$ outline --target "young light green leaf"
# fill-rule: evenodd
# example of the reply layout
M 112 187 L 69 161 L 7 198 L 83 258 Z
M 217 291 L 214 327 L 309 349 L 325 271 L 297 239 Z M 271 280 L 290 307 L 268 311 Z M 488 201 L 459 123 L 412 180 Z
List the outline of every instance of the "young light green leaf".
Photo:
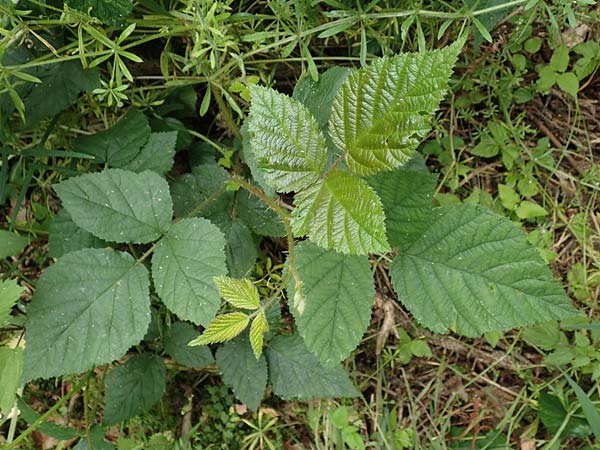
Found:
M 166 368 L 161 358 L 151 354 L 143 354 L 132 357 L 123 364 L 111 370 L 106 377 L 106 405 L 104 413 L 104 424 L 115 424 L 139 414 L 148 409 L 162 398 L 166 385 Z
M 48 243 L 49 247 L 49 257 L 58 258 L 68 253 L 86 248 L 101 248 L 109 246 L 109 244 L 76 225 L 71 218 L 67 211 L 64 208 L 59 211 L 50 224 L 49 229 Z
M 17 302 L 24 291 L 22 287 L 18 285 L 17 280 L 0 280 L 0 328 L 4 327 L 7 323 L 12 309 Z
M 120 357 L 132 346 L 138 343 L 146 333 L 150 320 L 149 280 L 145 267 L 128 254 L 108 249 L 86 249 L 67 254 L 43 273 L 37 284 L 37 290 L 29 305 L 26 325 L 25 378 L 29 380 L 78 373 L 112 361 Z
M 280 335 L 273 338 L 266 350 L 269 372 L 269 380 L 275 394 L 285 399 L 298 399 L 305 400 L 322 397 L 354 397 L 359 394 L 341 366 L 330 368 L 324 368 L 313 354 L 308 351 L 299 335 Z
M 166 174 L 171 168 L 174 162 L 175 151 L 178 133 L 177 131 L 150 133 L 148 139 L 139 152 L 133 159 L 123 166 L 124 169 L 130 170 L 136 172 L 142 172 L 146 170 L 150 170 L 162 175 Z
M 107 241 L 134 243 L 147 243 L 156 239 L 170 227 L 173 211 L 169 188 L 165 180 L 155 173 L 148 171 L 138 174 L 118 169 L 108 169 L 101 172 L 83 175 L 68 179 L 53 187 L 61 199 L 64 207 L 78 226 L 98 237 Z
M 217 277 L 214 277 L 213 280 L 222 298 L 235 307 L 253 310 L 257 309 L 260 305 L 260 301 L 258 289 L 256 287 L 249 279 L 236 279 L 224 276 Z
M 210 350 L 204 346 L 196 346 L 192 347 L 187 344 L 199 336 L 199 333 L 195 330 L 193 326 L 185 322 L 176 322 L 167 331 L 164 338 L 165 352 L 179 363 L 192 368 L 200 368 L 214 363 L 214 359 Z
M 401 246 L 399 255 L 395 258 L 391 268 L 392 282 L 401 302 L 409 309 L 418 322 L 439 333 L 444 333 L 451 329 L 464 336 L 477 336 L 490 331 L 500 331 L 536 323 L 576 316 L 577 312 L 561 287 L 555 280 L 536 249 L 527 240 L 526 235 L 509 220 L 480 207 L 461 204 L 434 209 L 431 214 L 429 224 L 419 239 Z
M 0 384 L 0 413 L 2 413 L 3 417 L 9 414 L 14 404 L 17 390 L 19 386 L 23 367 L 23 351 L 20 347 L 14 349 L 6 347 L 0 347 L 0 380 L 3 380 Z
M 324 365 L 329 366 L 344 359 L 356 348 L 368 326 L 375 294 L 372 271 L 367 256 L 348 256 L 332 251 L 325 250 L 309 242 L 304 241 L 297 246 L 295 252 L 295 268 L 303 283 L 304 299 L 303 310 L 295 306 L 291 308 L 299 331 L 307 347 Z M 288 286 L 288 296 L 290 299 L 295 291 L 295 284 L 292 278 Z
M 381 202 L 372 188 L 363 180 L 351 174 L 335 169 L 323 179 L 303 191 L 296 194 L 295 203 L 297 207 L 293 212 L 292 225 L 296 236 L 308 235 L 311 241 L 324 248 L 331 249 L 344 253 L 355 254 L 381 253 L 389 251 L 390 247 L 387 241 L 384 222 L 385 218 Z
M 157 245 L 152 258 L 152 274 L 156 292 L 168 308 L 182 319 L 205 325 L 213 319 L 220 306 L 219 295 L 213 283 L 213 277 L 226 274 L 224 247 L 225 241 L 222 232 L 214 225 L 204 218 L 191 218 L 175 223 Z
M 351 73 L 334 98 L 329 125 L 329 131 L 335 145 L 346 153 L 347 166 L 356 174 L 365 175 L 397 167 L 407 162 L 430 127 L 429 122 L 444 95 L 451 72 L 462 45 L 461 41 L 443 49 L 420 53 L 406 53 L 391 57 L 379 58 L 369 66 Z
M 249 119 L 250 145 L 257 159 L 258 168 L 262 171 L 265 181 L 279 192 L 301 191 L 318 180 L 325 166 L 327 151 L 325 139 L 315 119 L 301 103 L 271 89 L 254 85 L 251 88 L 251 105 Z
M 212 320 L 202 335 L 189 343 L 189 345 L 204 345 L 228 341 L 239 335 L 247 326 L 249 322 L 249 318 L 246 314 L 239 312 L 230 313 L 221 315 Z
M 264 355 L 257 359 L 247 339 L 239 337 L 219 347 L 216 353 L 216 361 L 222 376 L 224 382 L 231 387 L 236 397 L 245 404 L 252 410 L 257 410 L 264 395 L 267 382 L 267 364 Z
M 15 233 L 0 229 L 0 259 L 2 259 L 10 256 L 14 256 L 21 252 L 28 243 L 28 239 Z
M 257 359 L 259 359 L 262 353 L 263 345 L 264 334 L 269 331 L 269 327 L 267 319 L 265 315 L 264 311 L 260 311 L 257 316 L 253 320 L 250 329 L 249 335 L 252 348 L 253 352 Z

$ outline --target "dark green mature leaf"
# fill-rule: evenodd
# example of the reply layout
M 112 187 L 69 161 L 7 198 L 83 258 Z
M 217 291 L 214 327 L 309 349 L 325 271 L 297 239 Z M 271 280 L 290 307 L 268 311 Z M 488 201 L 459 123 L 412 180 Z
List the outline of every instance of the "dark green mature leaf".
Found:
M 550 434 L 555 435 L 561 428 L 564 421 L 567 420 L 567 423 L 564 427 L 562 433 L 564 435 L 578 436 L 584 438 L 589 435 L 591 430 L 585 420 L 575 417 L 567 417 L 567 412 L 565 408 L 558 397 L 541 391 L 538 401 L 538 407 L 540 419 Z
M 69 179 L 53 187 L 61 199 L 64 207 L 78 226 L 107 241 L 119 242 L 146 243 L 156 239 L 169 228 L 173 213 L 171 199 L 166 181 L 154 172 L 147 171 L 139 174 L 119 169 L 108 169 L 101 172 L 83 175 Z
M 222 376 L 224 382 L 231 387 L 237 398 L 251 409 L 257 410 L 264 395 L 267 382 L 267 365 L 264 355 L 257 359 L 247 338 L 243 337 L 239 337 L 220 346 L 216 354 L 216 361 Z
M 0 229 L 0 259 L 2 259 L 10 256 L 14 256 L 21 252 L 28 243 L 28 239 L 15 233 Z
M 87 249 L 67 254 L 44 272 L 38 282 L 36 292 L 29 306 L 26 325 L 25 378 L 29 380 L 78 373 L 119 358 L 132 346 L 138 343 L 143 337 L 150 321 L 149 279 L 146 269 L 129 255 L 109 249 Z
M 339 90 L 333 102 L 329 126 L 329 131 L 335 145 L 345 152 L 348 166 L 355 174 L 365 175 L 395 168 L 407 162 L 411 157 L 420 141 L 430 129 L 429 122 L 444 95 L 451 72 L 462 45 L 462 41 L 443 49 L 420 53 L 408 53 L 377 59 L 369 66 L 351 73 Z
M 258 255 L 254 239 L 250 230 L 241 219 L 236 219 L 232 221 L 230 226 L 226 232 L 227 245 L 225 249 L 227 257 L 227 265 L 231 276 L 236 277 L 242 277 L 247 275 L 249 271 L 253 268 Z
M 595 437 L 596 441 L 600 441 L 600 415 L 594 404 L 586 393 L 568 374 L 564 374 L 565 377 L 570 386 L 574 391 L 581 406 L 582 411 Z
M 19 348 L 0 347 L 0 411 L 4 417 L 10 412 L 14 404 L 23 368 L 23 350 Z
M 318 180 L 325 166 L 327 151 L 325 139 L 315 119 L 301 103 L 271 89 L 253 85 L 251 89 L 251 105 L 249 119 L 250 145 L 257 159 L 258 168 L 261 169 L 266 182 L 280 192 L 300 191 Z
M 324 368 L 317 359 L 306 347 L 300 335 L 280 335 L 273 338 L 266 350 L 269 369 L 269 380 L 275 394 L 285 399 L 309 399 L 323 397 L 354 397 L 359 394 L 342 367 Z
M 43 82 L 33 85 L 29 93 L 22 99 L 25 106 L 26 127 L 31 127 L 41 120 L 54 115 L 62 111 L 73 103 L 81 92 L 91 91 L 100 85 L 99 72 L 95 69 L 84 70 L 79 61 L 67 61 L 50 65 L 36 72 L 36 76 Z
M 193 218 L 176 222 L 157 245 L 152 258 L 152 274 L 156 291 L 167 307 L 181 318 L 198 324 L 207 325 L 214 317 L 220 306 L 220 297 L 213 281 L 213 277 L 226 274 L 224 247 L 225 241 L 222 232 L 214 225 L 204 218 Z
M 438 208 L 432 211 L 429 225 L 420 238 L 409 244 L 401 246 L 399 255 L 395 258 L 391 268 L 392 282 L 401 302 L 409 309 L 418 322 L 439 333 L 444 333 L 451 329 L 464 336 L 477 336 L 489 331 L 499 331 L 556 319 L 563 319 L 578 315 L 564 291 L 555 280 L 536 249 L 527 240 L 526 235 L 507 219 L 483 208 L 462 204 Z
M 123 24 L 127 16 L 131 14 L 133 6 L 132 0 L 67 0 L 67 5 L 72 8 L 76 9 L 83 12 L 87 12 L 91 10 L 90 14 L 95 17 L 99 18 L 103 23 L 109 26 L 118 26 Z
M 106 377 L 106 385 L 107 389 L 104 419 L 104 424 L 114 424 L 142 413 L 160 400 L 164 394 L 166 383 L 166 368 L 161 358 L 151 354 L 142 354 L 131 358 L 124 364 L 113 369 Z
M 24 291 L 22 287 L 18 285 L 17 280 L 0 280 L 0 328 L 4 327 L 8 323 L 11 311 Z
M 384 222 L 385 218 L 381 202 L 371 187 L 363 180 L 351 174 L 338 170 L 333 170 L 323 179 L 296 195 L 295 200 L 296 208 L 293 213 L 292 224 L 296 236 L 308 235 L 311 241 L 324 248 L 352 254 L 363 254 L 389 251 Z
M 286 233 L 282 222 L 278 215 L 261 200 L 255 196 L 249 194 L 245 191 L 237 191 L 236 202 L 236 211 L 240 217 L 255 234 L 262 236 L 282 236 Z
M 143 113 L 137 110 L 132 109 L 125 115 L 112 127 L 104 131 L 98 132 L 89 136 L 81 137 L 74 142 L 74 150 L 95 156 L 95 162 L 101 164 L 108 164 L 114 167 L 121 167 L 125 166 L 136 157 L 150 136 L 151 132 L 148 121 Z
M 177 139 L 177 131 L 151 133 L 147 141 L 136 156 L 133 159 L 123 166 L 124 169 L 131 170 L 135 172 L 142 172 L 146 170 L 150 170 L 162 175 L 168 172 L 172 167 L 174 162 L 175 150 Z
M 89 435 L 82 437 L 77 444 L 72 450 L 115 450 L 115 446 L 111 443 L 105 440 L 105 433 L 103 429 L 100 425 L 95 424 L 90 428 Z M 50 422 L 47 422 L 43 425 L 56 425 Z M 44 432 L 41 426 L 40 431 Z
M 195 330 L 193 326 L 188 323 L 182 322 L 177 322 L 170 327 L 165 336 L 165 352 L 179 363 L 192 368 L 200 368 L 214 363 L 214 359 L 208 347 L 204 346 L 188 346 L 188 343 L 194 339 L 199 337 L 200 333 Z
M 59 440 L 66 440 L 73 439 L 79 436 L 78 430 L 69 427 L 65 427 L 53 422 L 45 421 L 40 424 L 36 429 L 40 432 Z M 40 417 L 33 408 L 24 402 L 22 398 L 17 398 L 17 406 L 20 412 L 20 418 L 30 425 L 34 423 L 40 419 Z
M 309 350 L 325 365 L 331 365 L 347 357 L 359 343 L 368 326 L 375 294 L 372 271 L 367 256 L 348 256 L 332 251 L 325 250 L 309 242 L 302 242 L 295 249 L 295 268 L 303 284 L 305 303 L 291 308 L 300 334 Z M 288 298 L 293 298 L 295 287 L 293 281 L 288 288 Z
M 437 176 L 426 172 L 407 171 L 403 168 L 388 172 L 383 172 L 369 177 L 365 180 L 374 188 L 382 202 L 386 218 L 387 237 L 391 245 L 396 246 L 408 245 L 420 236 L 424 230 L 429 226 L 432 206 L 432 201 L 436 186 Z
M 171 192 L 173 199 L 175 213 L 176 217 L 185 217 L 201 205 L 200 215 L 210 212 L 215 208 L 224 209 L 219 207 L 223 204 L 222 196 L 228 197 L 234 195 L 230 192 L 226 192 L 225 189 L 230 180 L 229 174 L 222 168 L 214 164 L 198 165 L 192 169 L 192 173 L 184 175 L 176 180 L 171 186 Z
M 76 225 L 72 220 L 66 209 L 62 208 L 54 218 L 50 224 L 48 241 L 49 247 L 49 257 L 58 258 L 68 253 L 86 248 L 102 248 L 108 246 L 109 244 Z

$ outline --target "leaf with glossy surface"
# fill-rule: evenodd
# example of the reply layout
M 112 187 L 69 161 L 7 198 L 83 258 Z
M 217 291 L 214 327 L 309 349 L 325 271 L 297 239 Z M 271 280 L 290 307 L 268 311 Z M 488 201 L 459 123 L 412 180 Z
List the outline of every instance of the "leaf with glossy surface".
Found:
M 300 335 L 280 335 L 273 338 L 266 350 L 269 369 L 269 380 L 275 394 L 285 399 L 308 399 L 328 397 L 354 397 L 359 394 L 341 366 L 330 368 L 324 368 L 317 359 L 306 347 Z
M 526 325 L 576 316 L 577 312 L 535 248 L 527 240 L 526 235 L 507 219 L 497 215 L 486 209 L 464 204 L 432 209 L 429 226 L 416 241 L 402 246 L 391 267 L 392 282 L 401 302 L 409 309 L 418 322 L 438 333 L 445 333 L 451 330 L 466 336 L 478 336 L 485 332 L 506 330 Z
M 325 166 L 327 152 L 325 139 L 315 119 L 301 103 L 271 89 L 257 86 L 251 86 L 251 105 L 249 119 L 250 145 L 257 159 L 258 168 L 262 171 L 265 181 L 279 192 L 300 191 L 318 180 Z
M 335 145 L 346 153 L 347 166 L 358 175 L 366 175 L 394 168 L 408 162 L 422 138 L 428 133 L 432 116 L 444 95 L 448 81 L 462 43 L 457 43 L 443 49 L 419 53 L 407 53 L 377 59 L 369 66 L 351 73 L 339 90 L 333 102 L 329 126 L 329 131 Z
M 0 229 L 0 259 L 16 255 L 22 251 L 24 247 L 28 244 L 28 240 L 24 237 L 9 231 Z
M 257 287 L 248 279 L 234 279 L 229 277 L 222 276 L 218 277 L 214 277 L 213 280 L 218 290 L 221 297 L 235 307 L 252 310 L 257 309 L 260 305 L 259 293 Z
M 122 356 L 132 346 L 138 343 L 146 333 L 150 320 L 149 280 L 146 269 L 129 255 L 109 249 L 86 249 L 64 255 L 57 263 L 45 270 L 37 284 L 37 289 L 28 308 L 25 339 L 27 344 L 25 354 L 25 378 L 29 380 L 78 373 L 112 361 Z
M 102 248 L 108 246 L 109 244 L 76 225 L 71 218 L 67 211 L 63 207 L 50 223 L 48 240 L 49 248 L 49 257 L 58 258 L 70 252 L 88 248 Z
M 101 172 L 83 175 L 68 179 L 53 187 L 61 199 L 64 207 L 78 226 L 98 237 L 107 241 L 126 243 L 146 243 L 157 239 L 170 227 L 173 212 L 171 199 L 166 181 L 154 172 L 147 171 L 139 174 L 119 169 L 108 169 Z
M 205 325 L 213 319 L 220 306 L 220 298 L 212 278 L 226 273 L 224 248 L 225 242 L 222 232 L 214 225 L 204 218 L 192 218 L 176 222 L 157 245 L 152 258 L 152 274 L 156 292 L 168 308 L 182 319 Z
M 200 368 L 214 363 L 214 359 L 211 352 L 207 347 L 201 346 L 196 346 L 192 347 L 188 345 L 192 340 L 198 338 L 200 333 L 195 330 L 193 326 L 185 322 L 175 322 L 166 333 L 164 338 L 165 352 L 180 364 L 193 368 Z
M 106 377 L 106 405 L 104 413 L 104 424 L 115 424 L 122 421 L 140 414 L 159 401 L 164 394 L 166 383 L 166 368 L 161 358 L 151 354 L 144 354 L 132 357 L 123 364 L 111 370 Z
M 258 359 L 255 356 L 248 340 L 244 338 L 237 338 L 220 346 L 216 353 L 216 361 L 222 376 L 224 382 L 231 387 L 236 397 L 245 404 L 252 410 L 257 410 L 264 395 L 267 382 L 267 365 L 264 355 Z
M 137 155 L 133 159 L 123 166 L 124 169 L 130 170 L 136 172 L 142 172 L 146 170 L 150 170 L 162 175 L 166 174 L 172 167 L 174 162 L 175 150 L 178 132 L 174 131 L 167 132 L 151 133 L 146 142 L 142 147 Z
M 295 252 L 295 268 L 303 284 L 304 303 L 302 312 L 296 307 L 291 308 L 299 331 L 307 347 L 324 364 L 329 366 L 346 358 L 358 345 L 369 324 L 375 293 L 372 271 L 367 256 L 348 256 L 332 251 L 325 250 L 309 242 L 304 241 L 297 246 Z M 296 287 L 292 281 L 288 286 L 288 298 L 292 297 Z
M 384 222 L 385 218 L 382 205 L 374 190 L 363 180 L 351 174 L 335 169 L 324 179 L 296 195 L 295 200 L 296 208 L 293 213 L 292 224 L 296 236 L 308 235 L 311 241 L 324 248 L 350 254 L 382 253 L 389 251 Z

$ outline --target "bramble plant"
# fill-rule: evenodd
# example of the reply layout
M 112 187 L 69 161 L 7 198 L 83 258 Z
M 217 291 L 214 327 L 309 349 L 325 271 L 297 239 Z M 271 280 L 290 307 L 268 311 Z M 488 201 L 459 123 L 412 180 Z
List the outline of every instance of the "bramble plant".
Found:
M 212 353 L 203 345 L 221 343 L 214 357 L 224 380 L 243 403 L 256 410 L 269 382 L 275 394 L 284 398 L 345 397 L 359 394 L 340 364 L 356 348 L 369 324 L 375 293 L 370 254 L 391 254 L 390 275 L 399 299 L 419 323 L 436 332 L 474 336 L 577 315 L 575 310 L 536 249 L 512 222 L 481 207 L 465 204 L 435 207 L 432 200 L 438 177 L 428 172 L 416 152 L 443 97 L 463 39 L 443 49 L 376 59 L 369 66 L 353 70 L 332 68 L 317 80 L 303 78 L 291 97 L 259 85 L 250 86 L 251 111 L 243 128 L 243 157 L 252 174 L 253 181 L 210 163 L 199 165 L 169 185 L 163 176 L 172 166 L 177 134 L 173 132 L 152 133 L 143 114 L 131 110 L 114 128 L 77 140 L 75 150 L 92 155 L 107 168 L 102 171 L 73 177 L 54 186 L 64 208 L 50 230 L 51 252 L 60 259 L 42 274 L 27 314 L 24 380 L 79 373 L 123 357 L 130 348 L 149 338 L 153 303 L 160 301 L 181 320 L 205 327 L 201 336 L 190 323 L 176 322 L 165 336 L 164 351 L 183 366 L 200 367 L 214 362 Z M 161 398 L 165 384 L 165 366 L 160 356 L 146 351 L 108 373 L 105 424 L 115 423 L 143 411 Z M 247 244 L 255 235 L 281 237 L 287 240 L 287 260 L 282 277 L 265 299 L 248 275 L 256 258 L 256 248 Z M 279 330 L 280 306 L 285 293 L 298 332 L 289 335 Z M 292 214 L 276 193 L 295 194 Z M 152 157 L 158 147 L 162 160 Z

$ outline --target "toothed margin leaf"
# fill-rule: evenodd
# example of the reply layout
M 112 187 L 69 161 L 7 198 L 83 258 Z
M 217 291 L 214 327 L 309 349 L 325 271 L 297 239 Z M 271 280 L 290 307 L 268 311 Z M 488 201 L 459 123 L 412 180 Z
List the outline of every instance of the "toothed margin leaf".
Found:
M 245 191 L 239 190 L 236 197 L 236 211 L 241 219 L 246 223 L 253 233 L 262 236 L 272 236 L 279 237 L 285 235 L 285 229 L 280 217 L 261 200 Z
M 115 424 L 140 414 L 159 401 L 164 394 L 166 383 L 166 368 L 161 358 L 155 355 L 147 354 L 131 357 L 128 361 L 110 371 L 106 377 L 106 405 L 104 413 L 104 424 Z
M 109 246 L 109 244 L 76 225 L 72 220 L 67 211 L 64 208 L 59 211 L 50 224 L 49 229 L 48 243 L 49 247 L 49 256 L 53 258 L 58 258 L 70 252 L 88 248 L 101 248 Z
M 432 205 L 432 201 L 436 186 L 437 176 L 426 172 L 418 172 L 401 169 L 390 172 L 383 172 L 366 178 L 367 183 L 375 190 L 382 202 L 386 218 L 387 237 L 391 245 L 395 246 L 408 245 L 420 237 L 424 229 L 428 228 Z
M 257 359 L 261 357 L 263 345 L 264 334 L 269 331 L 268 321 L 263 311 L 261 311 L 254 319 L 252 322 L 249 335 L 252 348 L 255 355 Z
M 230 192 L 225 192 L 225 186 L 229 183 L 230 179 L 229 175 L 223 168 L 213 164 L 205 164 L 193 168 L 191 174 L 187 174 L 180 177 L 172 184 L 171 190 L 174 206 L 174 212 L 177 217 L 183 217 L 188 215 L 196 208 L 201 205 L 205 205 L 199 215 L 205 216 L 208 211 L 209 218 L 211 210 L 225 203 L 221 197 L 233 194 Z M 213 220 L 213 223 L 219 224 Z
M 216 353 L 216 361 L 222 376 L 224 382 L 231 387 L 237 398 L 252 410 L 257 410 L 264 395 L 267 382 L 267 365 L 264 355 L 257 359 L 247 339 L 238 338 L 220 346 Z
M 173 215 L 172 202 L 166 181 L 154 172 L 146 171 L 139 174 L 119 169 L 108 169 L 98 173 L 88 174 L 69 179 L 54 186 L 54 188 L 74 222 L 80 227 L 99 238 L 109 241 L 123 243 L 146 243 L 158 239 L 163 232 L 169 229 Z
M 23 248 L 27 245 L 28 241 L 25 237 L 19 235 L 5 230 L 0 230 L 0 259 L 2 259 L 10 256 L 14 256 L 21 252 Z
M 18 285 L 17 280 L 0 280 L 0 328 L 4 327 L 7 323 L 12 309 L 17 302 L 24 291 L 22 287 Z
M 335 145 L 346 152 L 348 168 L 357 174 L 366 175 L 394 168 L 408 161 L 421 140 L 430 129 L 430 120 L 446 91 L 446 87 L 461 46 L 457 43 L 443 49 L 419 53 L 408 53 L 377 59 L 369 66 L 351 73 L 339 90 L 333 102 L 329 126 L 329 131 Z
M 137 344 L 143 337 L 150 322 L 149 280 L 146 269 L 128 254 L 108 249 L 86 249 L 64 255 L 57 263 L 45 270 L 37 284 L 37 290 L 29 305 L 26 325 L 25 376 L 26 380 L 79 373 L 123 356 L 130 347 Z
M 175 150 L 178 132 L 174 131 L 169 132 L 150 133 L 147 141 L 136 156 L 122 168 L 136 172 L 142 172 L 146 170 L 150 170 L 164 176 L 172 167 L 174 162 Z
M 464 204 L 433 209 L 429 221 L 429 226 L 416 241 L 401 247 L 399 255 L 394 259 L 391 269 L 392 282 L 401 302 L 409 309 L 418 322 L 438 333 L 445 333 L 451 330 L 466 336 L 477 336 L 490 331 L 500 331 L 541 322 L 577 316 L 577 312 L 535 248 L 527 240 L 526 235 L 507 219 L 482 208 Z
M 315 119 L 301 103 L 271 89 L 258 86 L 251 86 L 251 105 L 249 119 L 250 144 L 266 182 L 280 192 L 300 191 L 318 180 L 325 166 L 327 152 L 325 139 Z
M 114 167 L 126 166 L 138 153 L 151 134 L 151 130 L 147 119 L 143 113 L 137 110 L 131 110 L 121 118 L 116 124 L 107 130 L 101 131 L 91 135 L 78 138 L 74 143 L 74 150 L 80 152 L 89 154 L 95 157 L 94 162 L 98 164 L 108 164 Z
M 19 348 L 0 347 L 0 380 L 3 380 L 0 384 L 0 411 L 3 417 L 9 414 L 14 404 L 23 368 L 23 350 Z
M 331 249 L 348 254 L 384 253 L 390 250 L 387 240 L 384 222 L 385 218 L 381 202 L 372 188 L 363 180 L 346 172 L 335 170 L 328 174 L 326 178 L 297 194 L 294 201 L 297 206 L 293 213 L 292 224 L 296 236 L 308 235 L 311 241 L 326 249 Z
M 334 397 L 355 397 L 359 394 L 341 366 L 330 368 L 324 368 L 313 354 L 307 348 L 299 335 L 281 335 L 273 338 L 266 350 L 269 369 L 269 380 L 275 394 L 285 399 L 297 399 L 306 400 L 315 398 Z
M 295 249 L 295 268 L 303 284 L 304 303 L 302 312 L 296 307 L 291 308 L 299 331 L 307 347 L 325 365 L 329 366 L 346 358 L 358 345 L 369 324 L 375 293 L 372 271 L 367 256 L 348 256 L 332 251 L 328 251 L 308 242 L 302 242 Z M 288 286 L 288 298 L 292 297 L 295 291 L 295 284 L 292 280 Z
M 165 352 L 180 364 L 193 368 L 200 368 L 214 363 L 214 359 L 211 352 L 207 347 L 201 346 L 196 346 L 192 347 L 187 344 L 200 335 L 190 323 L 178 322 L 172 325 L 167 332 L 164 339 Z
M 276 193 L 273 187 L 268 184 L 262 171 L 258 167 L 258 165 L 254 151 L 252 149 L 250 138 L 250 134 L 248 130 L 248 121 L 244 121 L 240 131 L 242 138 L 242 158 L 244 162 L 249 168 L 252 175 L 252 179 L 261 187 L 267 196 L 274 197 Z
M 221 276 L 219 277 L 214 277 L 213 280 L 218 290 L 221 297 L 235 307 L 244 309 L 255 310 L 260 306 L 260 302 L 258 290 L 254 284 L 248 279 L 234 279 L 229 277 Z
M 240 219 L 234 219 L 231 223 L 226 232 L 227 245 L 225 249 L 227 257 L 227 265 L 231 276 L 238 277 L 244 277 L 253 269 L 257 258 L 257 245 L 251 232 L 247 225 Z
M 165 236 L 157 243 L 152 260 L 152 274 L 156 292 L 168 308 L 182 319 L 205 325 L 213 319 L 220 306 L 220 298 L 213 281 L 213 277 L 226 274 L 224 246 L 225 242 L 223 234 L 218 228 L 207 220 L 202 218 L 183 219 L 174 224 Z
M 193 340 L 189 345 L 203 345 L 222 342 L 230 340 L 239 335 L 247 326 L 249 322 L 249 317 L 245 314 L 238 312 L 229 313 L 221 315 L 212 320 L 202 335 L 198 338 Z
M 119 26 L 123 24 L 126 17 L 131 14 L 133 6 L 132 0 L 67 0 L 68 6 L 75 9 L 87 13 L 91 8 L 91 15 L 100 19 L 105 24 L 109 26 Z

